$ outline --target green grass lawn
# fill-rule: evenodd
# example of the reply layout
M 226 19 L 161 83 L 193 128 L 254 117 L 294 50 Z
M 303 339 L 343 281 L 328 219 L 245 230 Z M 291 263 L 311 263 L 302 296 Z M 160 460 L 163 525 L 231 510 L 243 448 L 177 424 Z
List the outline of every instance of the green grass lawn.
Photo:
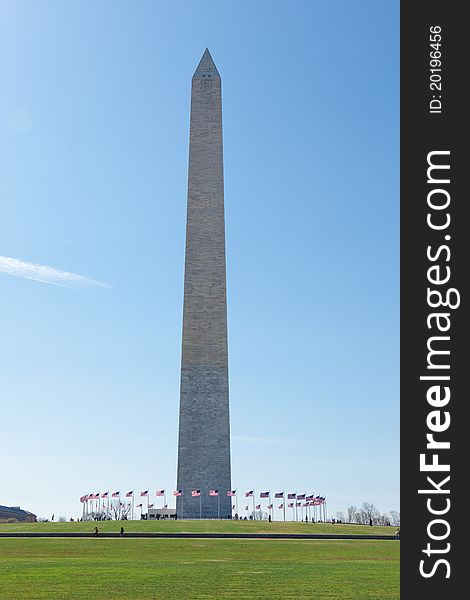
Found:
M 270 523 L 266 521 L 205 520 L 151 521 L 140 520 L 119 522 L 114 521 L 59 523 L 0 523 L 0 532 L 31 531 L 55 531 L 60 532 L 64 531 L 91 532 L 96 524 L 101 532 L 118 532 L 122 524 L 127 532 L 180 532 L 235 533 L 239 532 L 254 533 L 307 533 L 368 534 L 379 534 L 394 535 L 395 527 L 368 526 L 324 523 L 312 524 L 274 521 Z
M 175 539 L 136 539 L 0 538 L 0 598 L 7 600 L 108 600 L 147 600 L 224 598 L 280 600 L 285 599 L 386 600 L 399 599 L 399 543 L 394 541 L 335 540 L 331 541 Z

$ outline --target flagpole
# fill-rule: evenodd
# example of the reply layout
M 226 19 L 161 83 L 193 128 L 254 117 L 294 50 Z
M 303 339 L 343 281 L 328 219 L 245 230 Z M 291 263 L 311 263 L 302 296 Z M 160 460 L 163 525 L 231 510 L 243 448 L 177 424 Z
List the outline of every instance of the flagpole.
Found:
M 235 499 L 236 497 L 235 505 L 236 503 L 236 512 L 238 515 L 238 491 L 236 490 Z
M 184 494 L 183 490 L 181 490 L 181 494 L 182 502 L 181 500 L 182 508 L 182 519 L 184 519 Z
M 218 518 L 220 521 L 220 501 L 219 497 L 220 498 L 219 494 L 217 495 L 218 509 Z
M 283 492 L 283 517 L 284 523 L 286 520 L 286 515 L 285 498 L 285 492 Z
M 271 493 L 269 490 L 269 506 L 271 506 L 272 508 L 268 509 L 270 510 L 271 517 L 273 521 L 274 519 L 274 510 L 273 508 L 271 502 Z
M 134 492 L 133 490 L 132 497 L 132 520 L 134 520 L 134 503 L 135 505 L 134 496 Z
M 253 521 L 255 518 L 255 490 L 253 490 Z
M 201 490 L 199 491 L 200 505 L 200 514 L 199 518 L 201 519 L 202 517 L 202 497 Z
M 297 512 L 297 490 L 295 493 L 295 519 L 296 523 L 298 521 Z

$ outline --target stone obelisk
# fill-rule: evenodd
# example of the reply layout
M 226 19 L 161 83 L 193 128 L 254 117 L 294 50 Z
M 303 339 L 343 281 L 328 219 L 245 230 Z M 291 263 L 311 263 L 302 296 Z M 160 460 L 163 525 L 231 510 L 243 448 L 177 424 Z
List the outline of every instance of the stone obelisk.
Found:
M 177 489 L 182 491 L 182 496 L 177 498 L 177 513 L 179 518 L 227 518 L 232 515 L 231 504 L 232 498 L 226 495 L 231 488 L 227 321 L 222 125 L 221 90 L 221 78 L 207 48 L 192 78 L 185 267 L 178 459 Z M 211 490 L 218 491 L 218 496 L 208 494 Z M 192 495 L 199 490 L 200 496 Z

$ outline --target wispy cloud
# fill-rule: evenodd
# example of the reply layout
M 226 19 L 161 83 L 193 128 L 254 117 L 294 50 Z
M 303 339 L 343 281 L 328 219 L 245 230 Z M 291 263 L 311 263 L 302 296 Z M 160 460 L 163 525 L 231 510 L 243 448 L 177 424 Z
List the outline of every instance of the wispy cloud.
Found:
M 235 435 L 231 436 L 231 440 L 245 442 L 262 444 L 281 445 L 286 445 L 290 446 L 293 445 L 297 445 L 298 443 L 292 440 L 281 438 L 256 437 L 248 436 L 240 436 Z
M 78 274 L 57 269 L 53 267 L 30 262 L 15 258 L 0 256 L 0 272 L 14 276 L 37 281 L 44 283 L 66 287 L 73 287 L 87 285 L 93 285 L 103 287 L 110 287 L 105 284 Z
M 73 245 L 77 245 L 79 243 L 75 241 L 65 237 L 60 236 L 58 239 L 65 242 Z

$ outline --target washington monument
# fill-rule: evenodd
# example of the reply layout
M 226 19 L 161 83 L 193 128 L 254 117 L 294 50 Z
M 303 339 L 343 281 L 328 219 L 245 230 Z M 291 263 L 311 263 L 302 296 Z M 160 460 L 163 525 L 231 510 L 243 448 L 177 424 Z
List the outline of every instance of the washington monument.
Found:
M 208 49 L 206 49 L 192 78 L 186 240 L 180 403 L 177 487 L 183 494 L 177 498 L 177 513 L 180 518 L 226 518 L 231 516 L 232 497 L 226 496 L 231 487 L 228 363 L 224 205 L 221 79 Z

